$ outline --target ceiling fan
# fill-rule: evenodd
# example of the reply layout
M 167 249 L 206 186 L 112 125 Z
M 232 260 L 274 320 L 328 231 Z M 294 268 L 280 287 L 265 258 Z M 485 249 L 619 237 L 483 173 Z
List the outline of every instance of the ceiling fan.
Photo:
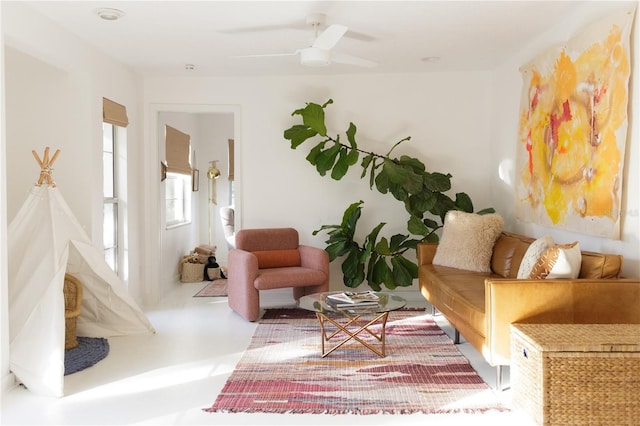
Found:
M 290 56 L 299 56 L 301 65 L 315 67 L 326 66 L 332 63 L 338 63 L 366 67 L 373 67 L 378 66 L 376 62 L 355 56 L 336 52 L 332 50 L 349 29 L 345 25 L 333 24 L 329 26 L 320 33 L 320 26 L 324 24 L 326 18 L 324 14 L 312 14 L 307 17 L 307 23 L 313 27 L 315 33 L 315 37 L 311 46 L 299 49 L 293 52 L 283 53 L 234 56 L 238 58 L 273 57 Z

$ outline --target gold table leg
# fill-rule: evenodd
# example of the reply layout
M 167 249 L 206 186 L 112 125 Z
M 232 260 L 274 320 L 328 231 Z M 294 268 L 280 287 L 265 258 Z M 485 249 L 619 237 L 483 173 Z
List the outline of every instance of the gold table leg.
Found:
M 385 334 L 386 324 L 388 317 L 388 312 L 379 313 L 376 317 L 366 323 L 358 321 L 362 315 L 349 316 L 346 312 L 340 312 L 346 317 L 347 322 L 341 323 L 319 312 L 315 312 L 320 325 L 321 331 L 321 345 L 322 357 L 325 357 L 351 340 L 355 340 L 359 342 L 364 346 L 381 357 L 385 357 Z M 381 344 L 380 350 L 363 340 L 358 335 L 363 332 L 365 332 L 377 339 Z M 325 350 L 325 343 L 340 333 L 343 332 L 348 336 L 328 350 Z M 337 329 L 329 334 L 325 326 L 327 322 L 335 326 Z M 379 334 L 369 328 L 378 324 L 382 327 Z M 358 327 L 354 332 L 347 328 L 352 325 Z

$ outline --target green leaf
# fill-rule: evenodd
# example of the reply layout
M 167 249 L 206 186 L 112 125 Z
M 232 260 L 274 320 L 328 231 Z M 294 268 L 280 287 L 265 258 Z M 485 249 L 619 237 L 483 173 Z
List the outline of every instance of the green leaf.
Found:
M 423 187 L 423 178 L 421 174 L 415 173 L 412 169 L 405 166 L 405 170 L 407 171 L 406 179 L 401 183 L 406 192 L 412 194 L 421 192 Z
M 494 213 L 496 212 L 494 208 L 486 208 L 477 212 L 477 214 L 481 215 Z
M 391 254 L 391 250 L 389 249 L 389 245 L 388 240 L 384 237 L 382 237 L 378 243 L 376 245 L 374 251 L 379 254 L 383 256 L 390 256 Z
M 375 159 L 374 160 L 370 169 L 369 185 L 370 189 L 373 189 L 376 177 L 375 170 L 376 172 L 377 166 Z
M 363 170 L 361 176 L 362 179 L 365 176 L 367 169 L 374 158 L 373 154 L 371 153 L 370 153 L 362 159 L 361 166 Z
M 311 164 L 315 166 L 317 163 L 317 157 L 324 147 L 327 141 L 323 141 L 318 144 L 313 148 L 311 150 L 307 156 L 306 158 Z
M 351 149 L 353 150 L 349 150 L 349 152 L 347 156 L 347 162 L 349 166 L 352 166 L 356 164 L 358 160 L 359 156 L 359 152 L 357 150 Z
M 408 205 L 407 210 L 413 215 L 418 216 L 422 216 L 426 212 L 430 210 L 435 204 L 436 200 L 429 191 L 422 191 L 416 194 L 412 194 L 408 199 Z
M 396 256 L 391 259 L 392 267 L 392 273 L 396 286 L 406 287 L 411 286 L 414 278 L 417 278 L 417 273 L 418 269 L 416 265 L 402 256 Z
M 303 118 L 303 123 L 315 131 L 322 136 L 326 136 L 327 130 L 325 124 L 325 119 L 324 110 L 323 106 L 313 103 L 308 103 L 306 107 L 302 110 L 301 114 Z
M 284 131 L 284 138 L 291 141 L 291 149 L 296 149 L 297 147 L 308 139 L 315 136 L 319 133 L 313 129 L 312 129 L 307 126 L 298 124 Z
M 335 142 L 333 146 L 319 153 L 316 158 L 316 168 L 318 172 L 321 176 L 325 176 L 326 172 L 332 168 L 340 151 L 341 145 Z
M 383 171 L 387 176 L 389 181 L 398 184 L 402 184 L 406 181 L 408 177 L 408 173 L 406 169 L 387 158 L 385 158 L 383 164 Z
M 427 188 L 431 191 L 436 192 L 446 192 L 451 188 L 451 184 L 450 180 L 451 176 L 450 174 L 444 174 L 436 172 L 432 173 L 428 173 L 424 175 L 424 183 Z
M 369 283 L 369 284 L 374 290 L 379 291 L 380 289 L 380 284 L 390 281 L 392 278 L 390 269 L 386 261 L 385 257 L 379 257 L 375 262 Z M 376 288 L 373 287 L 375 284 Z
M 427 227 L 431 229 L 435 229 L 440 227 L 439 223 L 434 220 L 428 218 L 424 218 L 423 221 L 423 222 Z
M 339 180 L 346 175 L 349 167 L 347 155 L 347 150 L 345 147 L 341 147 L 339 151 L 339 156 L 333 168 L 331 173 L 331 177 L 335 180 Z
M 472 213 L 473 211 L 473 204 L 471 198 L 465 193 L 457 193 L 456 195 L 456 199 L 455 203 L 456 207 L 460 210 L 468 213 Z
M 364 267 L 363 263 L 359 262 L 359 252 L 357 249 L 353 249 L 345 259 L 342 264 L 343 279 L 343 283 L 347 286 L 352 288 L 356 287 L 361 284 L 364 280 L 365 276 L 364 271 Z
M 353 239 L 357 222 L 361 215 L 361 206 L 363 203 L 362 199 L 359 202 L 353 203 L 345 210 L 341 226 L 350 239 Z
M 408 198 L 408 194 L 404 187 L 398 184 L 393 183 L 389 183 L 389 191 L 394 197 L 396 199 L 400 201 L 406 201 Z
M 328 245 L 324 250 L 328 252 L 330 262 L 341 256 L 345 255 L 349 251 L 349 246 L 347 242 L 341 241 L 342 242 L 337 242 L 333 244 Z
M 438 243 L 439 241 L 439 236 L 434 231 L 426 236 L 424 240 L 425 242 L 434 243 Z
M 347 137 L 350 144 L 351 148 L 356 149 L 357 149 L 357 144 L 355 140 L 356 128 L 356 126 L 352 123 L 351 122 L 348 129 L 346 132 Z
M 380 193 L 385 194 L 388 192 L 389 188 L 389 180 L 387 174 L 383 171 L 382 170 L 375 178 L 375 185 L 377 189 Z M 373 168 L 372 170 L 372 175 L 373 173 Z
M 332 104 L 333 104 L 333 99 L 329 98 L 331 99 L 329 99 L 321 106 L 324 108 L 329 105 Z
M 407 239 L 408 237 L 407 235 L 397 234 L 396 234 L 391 237 L 390 245 L 390 249 L 392 252 L 396 252 L 399 250 L 401 243 Z
M 422 162 L 415 158 L 404 155 L 402 155 L 399 160 L 399 163 L 404 166 L 409 166 L 414 172 L 414 173 L 422 175 L 425 172 L 426 168 Z
M 412 249 L 412 250 L 416 249 L 418 244 L 422 242 L 422 240 L 414 239 L 407 239 L 400 245 L 400 249 Z
M 387 223 L 381 222 L 366 236 L 365 241 L 365 245 L 369 251 L 370 250 L 374 248 L 373 247 L 376 243 L 377 238 L 380 231 L 385 225 Z
M 408 221 L 407 226 L 408 231 L 414 235 L 419 235 L 423 236 L 427 234 L 430 230 L 425 225 L 421 219 L 417 217 L 412 215 Z

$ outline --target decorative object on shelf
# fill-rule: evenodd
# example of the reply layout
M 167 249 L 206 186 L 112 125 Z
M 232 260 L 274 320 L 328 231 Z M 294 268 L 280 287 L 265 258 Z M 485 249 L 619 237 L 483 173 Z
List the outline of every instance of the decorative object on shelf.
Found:
M 516 195 L 515 208 L 516 217 L 520 220 L 606 238 L 620 238 L 622 190 L 625 186 L 624 177 L 625 150 L 628 136 L 628 120 L 629 82 L 631 70 L 630 37 L 635 10 L 621 12 L 601 20 L 586 28 L 561 47 L 549 50 L 521 68 L 523 83 L 521 96 L 519 138 L 517 146 L 515 184 Z
M 322 105 L 308 102 L 306 106 L 291 113 L 302 117 L 302 124 L 296 124 L 284 131 L 284 138 L 290 141 L 293 150 L 306 141 L 317 137 L 321 139 L 306 157 L 322 177 L 329 173 L 334 180 L 340 180 L 345 176 L 349 168 L 358 162 L 360 154 L 364 155 L 361 164 L 362 170 L 361 179 L 369 174 L 369 187 L 383 194 L 389 193 L 404 205 L 409 217 L 407 224 L 409 235 L 395 234 L 389 240 L 385 237 L 377 238 L 385 222 L 380 223 L 367 235 L 362 243 L 355 241 L 357 223 L 361 215 L 363 201 L 354 202 L 344 212 L 342 222 L 336 225 L 324 225 L 313 234 L 324 231 L 329 234 L 326 250 L 332 261 L 344 255 L 342 266 L 343 282 L 347 287 L 356 288 L 366 280 L 369 286 L 378 292 L 382 284 L 389 289 L 411 286 L 418 275 L 418 266 L 404 255 L 407 251 L 416 249 L 417 244 L 424 241 L 436 242 L 439 238 L 435 231 L 441 228 L 448 210 L 458 210 L 471 213 L 475 210 L 472 201 L 466 193 L 457 193 L 454 200 L 445 193 L 451 189 L 451 174 L 427 171 L 425 165 L 418 159 L 404 155 L 399 158 L 390 157 L 396 147 L 411 138 L 406 137 L 395 143 L 385 155 L 359 150 L 356 140 L 356 126 L 351 122 L 345 133 L 348 143 L 342 143 L 339 134 L 335 138 L 328 135 L 325 123 L 325 108 L 334 102 L 330 99 Z M 489 208 L 477 213 L 493 213 L 495 209 Z M 411 234 L 419 237 L 411 238 Z

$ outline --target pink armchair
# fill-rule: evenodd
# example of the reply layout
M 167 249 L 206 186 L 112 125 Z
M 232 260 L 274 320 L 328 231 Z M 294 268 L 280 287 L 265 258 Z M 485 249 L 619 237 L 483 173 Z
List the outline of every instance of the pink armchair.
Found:
M 260 301 L 259 290 L 292 287 L 294 299 L 299 299 L 302 295 L 329 291 L 329 260 L 327 252 L 323 249 L 299 244 L 298 231 L 292 228 L 268 228 L 266 229 L 244 229 L 236 233 L 235 249 L 230 250 L 228 257 L 228 302 L 231 309 L 249 321 L 256 321 L 260 316 Z

